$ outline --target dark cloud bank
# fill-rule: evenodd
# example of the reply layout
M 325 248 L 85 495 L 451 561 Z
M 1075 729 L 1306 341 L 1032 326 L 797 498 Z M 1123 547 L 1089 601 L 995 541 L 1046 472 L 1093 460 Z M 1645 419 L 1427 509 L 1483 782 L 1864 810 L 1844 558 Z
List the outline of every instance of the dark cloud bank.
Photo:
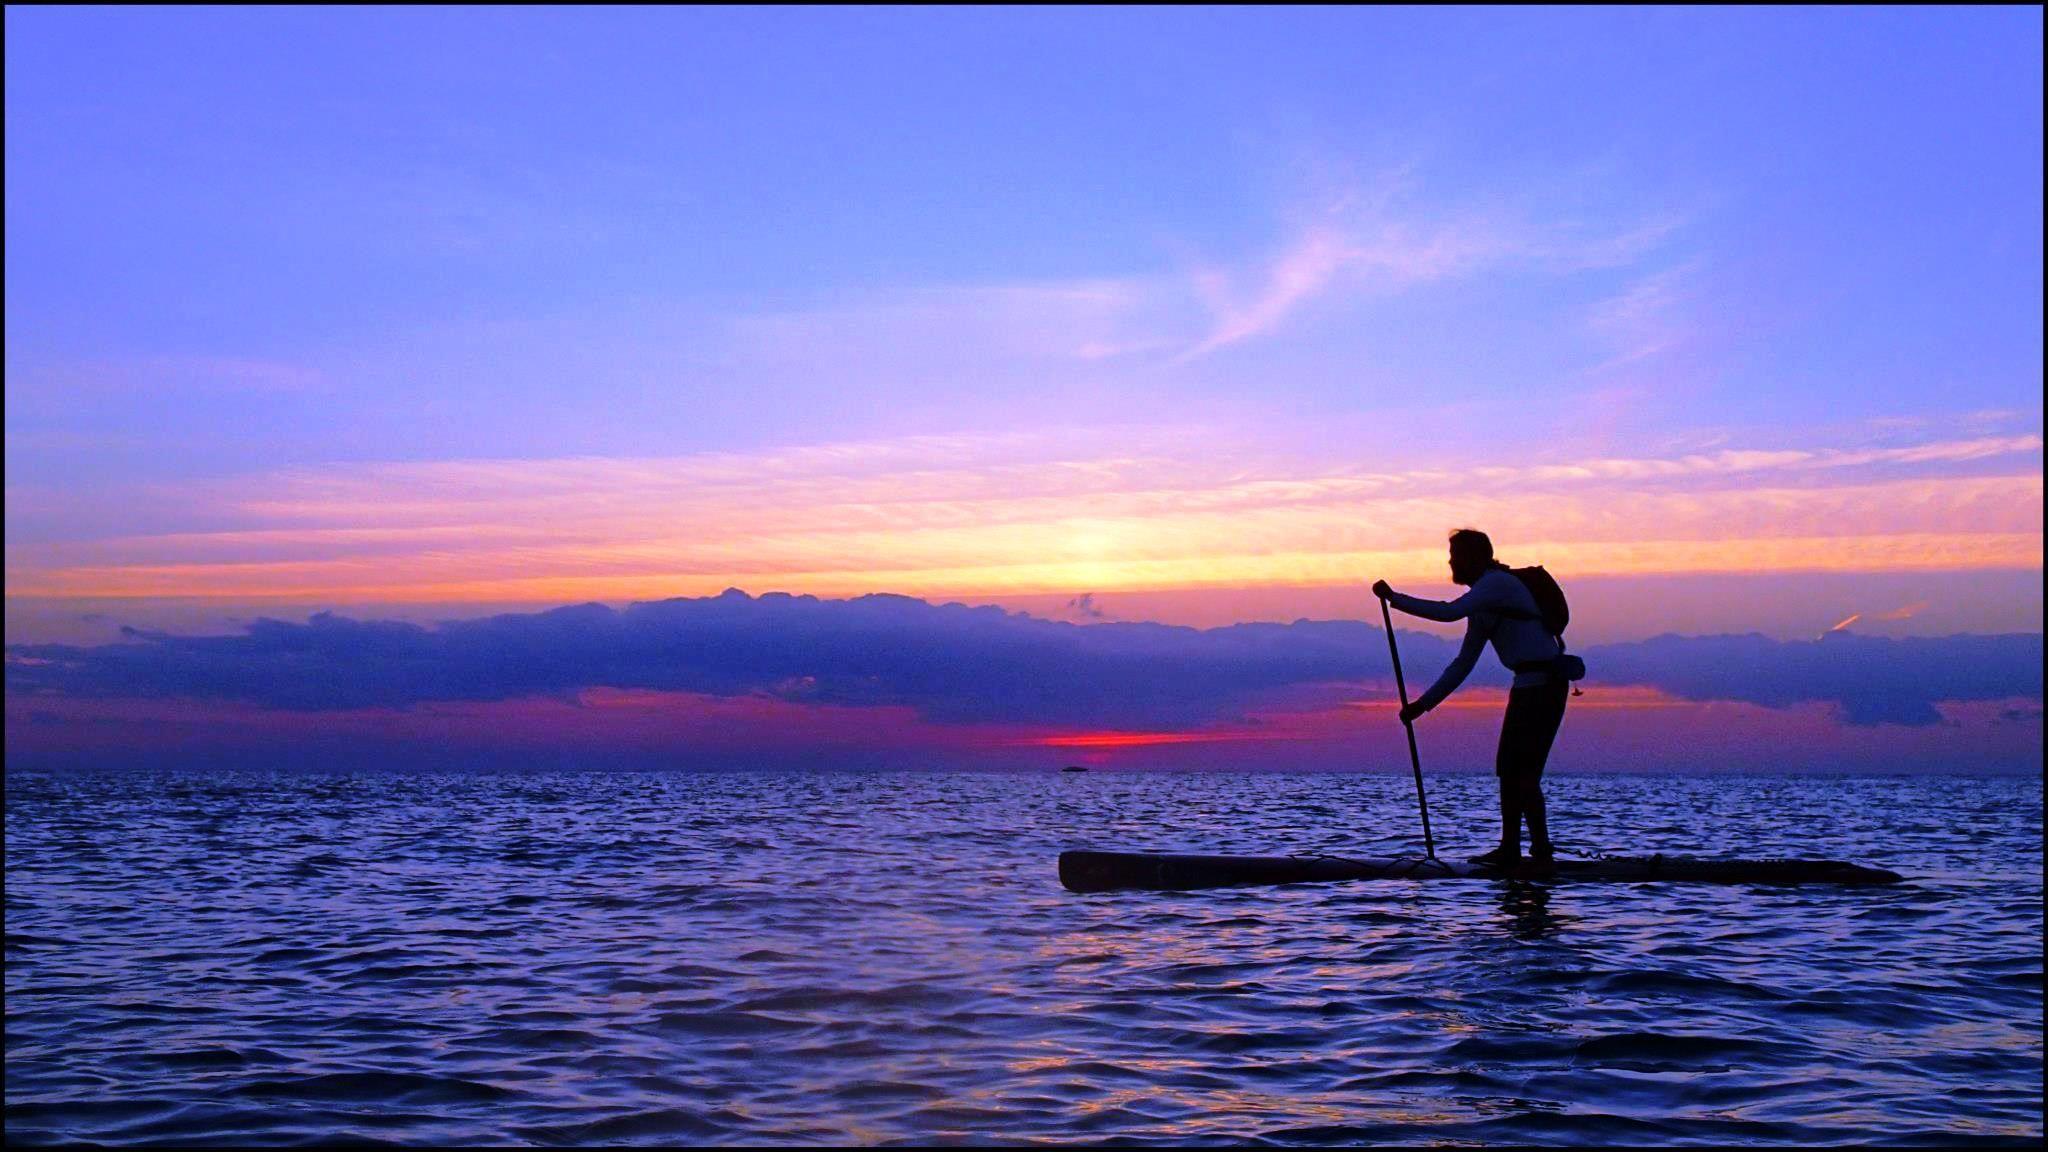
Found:
M 1390 677 L 1385 638 L 1376 626 L 1353 620 L 1242 625 L 1206 630 L 1147 623 L 1076 624 L 890 595 L 835 601 L 773 593 L 756 598 L 732 590 L 717 597 L 636 604 L 621 611 L 597 604 L 425 626 L 317 615 L 304 624 L 260 619 L 240 635 L 180 636 L 125 629 L 122 643 L 88 647 L 50 644 L 9 646 L 5 685 L 10 698 L 188 698 L 243 702 L 284 710 L 315 711 L 574 694 L 587 688 L 674 690 L 720 696 L 757 695 L 843 705 L 903 705 L 932 720 L 1157 730 L 1233 721 L 1277 690 Z M 2043 636 L 2026 634 L 1884 639 L 1842 632 L 1809 642 L 1781 642 L 1758 635 L 1654 639 L 1587 649 L 1591 692 L 1604 685 L 1645 685 L 1691 700 L 1737 700 L 1775 707 L 1830 701 L 1851 724 L 1934 725 L 1937 701 L 2041 697 Z M 1425 683 L 1448 661 L 1454 646 L 1438 636 L 1403 631 L 1403 659 L 1411 680 Z M 1472 682 L 1499 685 L 1507 678 L 1489 654 Z

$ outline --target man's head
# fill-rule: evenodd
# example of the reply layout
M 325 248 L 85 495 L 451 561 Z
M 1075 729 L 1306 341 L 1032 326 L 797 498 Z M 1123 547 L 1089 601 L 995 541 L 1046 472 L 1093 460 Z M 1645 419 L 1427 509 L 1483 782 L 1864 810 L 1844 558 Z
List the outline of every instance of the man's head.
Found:
M 1467 528 L 1454 531 L 1449 538 L 1450 565 L 1453 583 L 1463 586 L 1472 586 L 1493 564 L 1493 549 L 1490 539 L 1482 532 Z

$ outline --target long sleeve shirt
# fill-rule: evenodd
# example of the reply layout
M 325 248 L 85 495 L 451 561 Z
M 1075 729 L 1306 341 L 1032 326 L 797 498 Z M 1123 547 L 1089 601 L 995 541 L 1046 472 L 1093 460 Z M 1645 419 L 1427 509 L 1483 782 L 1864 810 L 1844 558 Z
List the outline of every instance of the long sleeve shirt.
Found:
M 1464 682 L 1489 639 L 1503 665 L 1513 671 L 1517 665 L 1548 661 L 1560 654 L 1557 642 L 1543 627 L 1536 602 L 1522 581 L 1503 568 L 1488 570 L 1466 593 L 1452 602 L 1434 601 L 1396 593 L 1389 595 L 1388 604 L 1407 614 L 1444 623 L 1465 618 L 1469 624 L 1459 652 L 1429 689 L 1414 702 L 1425 711 L 1432 709 Z M 1543 685 L 1551 681 L 1548 670 L 1517 671 L 1512 685 L 1517 688 Z

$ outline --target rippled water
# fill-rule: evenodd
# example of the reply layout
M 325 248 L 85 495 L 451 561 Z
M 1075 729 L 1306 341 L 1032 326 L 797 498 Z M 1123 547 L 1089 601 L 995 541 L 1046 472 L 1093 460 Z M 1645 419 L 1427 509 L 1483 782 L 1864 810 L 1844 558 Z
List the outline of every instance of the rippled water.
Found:
M 6 1127 L 9 1140 L 280 1143 L 346 1138 L 410 1143 L 1145 1142 L 2024 1142 L 2042 1133 L 2042 793 L 2040 780 L 1561 776 L 1550 786 L 1560 839 L 1602 847 L 1828 856 L 1895 868 L 1912 882 L 1882 890 L 1385 882 L 1164 894 L 1069 895 L 1055 881 L 1056 852 L 1078 846 L 1216 851 L 1404 851 L 1415 844 L 1412 785 L 1402 776 L 1096 774 L 16 775 L 6 777 Z M 1483 848 L 1490 830 L 1491 777 L 1436 780 L 1431 812 L 1452 848 Z

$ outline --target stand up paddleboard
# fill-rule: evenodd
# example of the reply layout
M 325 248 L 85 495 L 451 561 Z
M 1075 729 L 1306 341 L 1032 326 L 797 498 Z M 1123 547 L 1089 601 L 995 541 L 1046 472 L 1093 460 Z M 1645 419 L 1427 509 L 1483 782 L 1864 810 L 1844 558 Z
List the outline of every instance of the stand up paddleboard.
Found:
M 1068 890 L 1081 893 L 1117 890 L 1182 890 L 1232 886 L 1363 880 L 1528 880 L 1598 882 L 1674 882 L 1775 885 L 1826 883 L 1856 885 L 1889 884 L 1903 879 L 1898 873 L 1836 861 L 1797 859 L 1722 859 L 1659 855 L 1524 863 L 1505 868 L 1422 857 L 1344 857 L 1328 855 L 1242 856 L 1067 851 L 1059 856 L 1059 879 Z

